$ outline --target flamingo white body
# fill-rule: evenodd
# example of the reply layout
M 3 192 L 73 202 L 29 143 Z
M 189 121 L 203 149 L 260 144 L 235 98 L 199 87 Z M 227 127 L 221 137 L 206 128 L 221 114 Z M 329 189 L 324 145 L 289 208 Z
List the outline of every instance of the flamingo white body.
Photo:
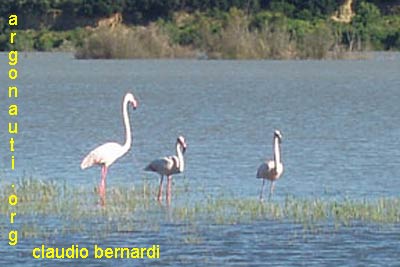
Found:
M 106 182 L 106 178 L 108 167 L 112 165 L 115 161 L 124 155 L 128 152 L 131 146 L 132 142 L 132 137 L 130 123 L 128 113 L 128 104 L 132 105 L 133 109 L 137 109 L 137 102 L 132 93 L 127 93 L 124 98 L 122 103 L 122 107 L 123 117 L 125 129 L 125 143 L 122 145 L 118 143 L 114 142 L 109 142 L 102 145 L 89 152 L 82 161 L 80 165 L 81 169 L 85 169 L 95 165 L 99 165 L 102 166 L 101 175 L 101 180 L 99 188 L 99 192 L 101 199 L 101 203 L 104 204 L 105 200 Z
M 119 158 L 123 156 L 129 150 L 125 147 L 115 142 L 110 142 L 102 145 L 96 148 L 89 153 L 83 160 L 81 164 L 81 169 L 85 169 L 97 164 L 98 165 L 103 165 L 108 168 L 111 165 Z
M 280 147 L 282 136 L 279 130 L 275 130 L 273 138 L 273 144 L 274 160 L 268 160 L 261 164 L 258 169 L 256 177 L 262 179 L 263 179 L 262 189 L 260 195 L 260 200 L 263 200 L 264 190 L 265 184 L 265 180 L 270 180 L 271 182 L 269 197 L 269 199 L 271 198 L 273 193 L 275 181 L 279 179 L 283 172 L 283 164 L 281 160 L 281 151 Z
M 163 177 L 167 176 L 168 181 L 167 182 L 167 196 L 166 194 L 167 203 L 170 203 L 171 197 L 171 189 L 172 175 L 175 174 L 182 173 L 184 170 L 184 154 L 186 150 L 187 145 L 183 136 L 178 136 L 176 143 L 176 155 L 164 157 L 159 159 L 154 160 L 144 169 L 147 171 L 155 172 L 161 175 L 160 182 L 158 196 L 158 201 L 161 202 L 162 198 L 162 189 Z

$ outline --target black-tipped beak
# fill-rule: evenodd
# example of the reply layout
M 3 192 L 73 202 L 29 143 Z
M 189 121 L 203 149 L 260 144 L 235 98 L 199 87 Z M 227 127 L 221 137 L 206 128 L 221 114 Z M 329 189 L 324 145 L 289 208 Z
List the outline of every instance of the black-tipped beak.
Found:
M 135 111 L 138 105 L 136 101 L 135 102 L 131 102 L 132 107 Z

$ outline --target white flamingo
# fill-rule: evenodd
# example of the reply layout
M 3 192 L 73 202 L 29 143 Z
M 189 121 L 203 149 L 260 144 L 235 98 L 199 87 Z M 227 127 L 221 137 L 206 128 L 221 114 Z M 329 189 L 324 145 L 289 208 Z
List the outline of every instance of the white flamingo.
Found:
M 94 165 L 101 165 L 101 180 L 99 188 L 99 194 L 101 199 L 101 203 L 103 206 L 105 202 L 106 182 L 106 177 L 109 166 L 113 164 L 116 160 L 126 154 L 130 148 L 132 143 L 131 130 L 130 123 L 128 115 L 128 104 L 132 105 L 133 109 L 137 109 L 137 102 L 134 97 L 132 93 L 127 93 L 123 99 L 122 108 L 126 139 L 125 140 L 125 144 L 121 145 L 115 142 L 109 142 L 102 145 L 96 148 L 89 153 L 82 161 L 80 165 L 81 169 L 85 169 Z
M 272 160 L 268 160 L 261 164 L 258 169 L 256 177 L 263 179 L 262 190 L 261 188 L 260 198 L 261 202 L 263 200 L 265 181 L 267 179 L 271 181 L 270 191 L 269 195 L 269 199 L 271 199 L 274 189 L 275 181 L 279 179 L 283 172 L 283 165 L 281 161 L 281 151 L 280 147 L 282 136 L 279 130 L 274 131 L 273 141 L 274 159 Z
M 162 158 L 153 161 L 143 170 L 155 172 L 161 175 L 158 196 L 158 201 L 161 202 L 162 200 L 162 189 L 163 177 L 167 176 L 168 181 L 167 182 L 167 191 L 166 200 L 169 205 L 171 198 L 171 188 L 172 176 L 173 174 L 182 173 L 184 170 L 184 158 L 183 156 L 186 150 L 187 145 L 183 136 L 178 136 L 176 143 L 176 155 Z

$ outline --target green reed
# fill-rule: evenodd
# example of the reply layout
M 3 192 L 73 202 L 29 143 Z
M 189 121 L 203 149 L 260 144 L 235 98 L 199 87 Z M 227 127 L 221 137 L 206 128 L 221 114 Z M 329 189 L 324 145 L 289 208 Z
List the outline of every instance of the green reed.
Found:
M 20 179 L 13 189 L 8 185 L 0 189 L 0 214 L 7 214 L 14 210 L 28 222 L 23 225 L 23 235 L 30 237 L 43 230 L 39 222 L 45 219 L 54 218 L 64 226 L 53 230 L 59 233 L 71 233 L 90 230 L 93 224 L 100 223 L 102 232 L 132 232 L 145 227 L 151 230 L 157 231 L 163 223 L 168 222 L 185 225 L 210 224 L 239 224 L 265 220 L 274 221 L 287 221 L 297 224 L 302 224 L 304 228 L 311 229 L 322 224 L 340 226 L 350 226 L 355 223 L 400 224 L 400 198 L 383 198 L 367 200 L 354 200 L 350 199 L 338 200 L 327 200 L 320 198 L 300 198 L 293 196 L 288 196 L 282 201 L 261 202 L 255 197 L 251 199 L 234 198 L 227 196 L 212 197 L 206 195 L 203 199 L 197 200 L 190 199 L 190 189 L 188 184 L 174 185 L 174 198 L 171 205 L 159 204 L 155 199 L 158 184 L 144 179 L 139 187 L 107 187 L 107 198 L 105 208 L 99 205 L 96 189 L 91 189 L 73 186 L 64 183 L 31 179 Z M 185 238 L 187 243 L 195 243 L 199 241 L 199 237 L 194 233 L 189 233 Z M 12 208 L 8 203 L 8 197 L 15 193 L 18 197 L 18 204 Z M 49 235 L 54 234 L 51 230 L 47 229 Z

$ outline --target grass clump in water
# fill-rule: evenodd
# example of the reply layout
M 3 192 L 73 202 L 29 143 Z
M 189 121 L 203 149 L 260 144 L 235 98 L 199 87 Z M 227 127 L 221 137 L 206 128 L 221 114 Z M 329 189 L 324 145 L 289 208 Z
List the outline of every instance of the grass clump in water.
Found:
M 162 206 L 154 199 L 157 189 L 148 182 L 144 180 L 141 187 L 112 187 L 108 189 L 106 207 L 98 206 L 98 196 L 95 191 L 79 187 L 72 187 L 65 183 L 28 179 L 21 179 L 14 188 L 5 185 L 0 191 L 0 213 L 5 214 L 15 211 L 24 218 L 24 222 L 34 222 L 23 226 L 26 236 L 32 236 L 41 231 L 48 233 L 48 229 L 44 228 L 43 221 L 49 220 L 60 228 L 53 230 L 59 233 L 67 234 L 72 232 L 91 231 L 100 227 L 102 231 L 97 232 L 132 232 L 138 229 L 148 229 L 156 231 L 164 223 L 172 223 L 180 225 L 217 224 L 221 225 L 250 223 L 261 220 L 290 222 L 303 225 L 307 229 L 312 229 L 321 225 L 350 226 L 355 223 L 400 224 L 400 198 L 384 198 L 369 200 L 356 200 L 346 199 L 342 201 L 333 200 L 313 199 L 305 199 L 288 196 L 281 202 L 268 202 L 262 203 L 257 199 L 238 199 L 225 196 L 219 197 L 206 197 L 204 201 L 196 200 L 179 202 L 179 200 L 190 196 L 187 189 L 175 188 L 179 194 L 178 199 L 174 200 L 170 207 Z M 13 207 L 8 204 L 8 197 L 14 193 L 18 196 L 18 205 Z M 196 235 L 189 234 L 187 243 L 193 243 Z

